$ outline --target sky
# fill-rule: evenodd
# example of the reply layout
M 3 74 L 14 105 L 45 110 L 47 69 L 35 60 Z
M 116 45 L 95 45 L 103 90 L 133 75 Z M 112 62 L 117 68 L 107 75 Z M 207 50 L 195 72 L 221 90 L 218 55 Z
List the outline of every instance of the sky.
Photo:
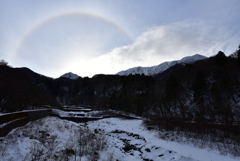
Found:
M 240 0 L 50 0 L 43 0 L 39 1 L 35 0 L 0 0 L 0 58 L 6 61 L 13 67 L 27 67 L 40 74 L 51 77 L 56 78 L 67 72 L 72 72 L 82 77 L 86 76 L 91 77 L 96 74 L 115 74 L 120 71 L 139 66 L 154 66 L 166 61 L 178 60 L 186 56 L 197 54 L 208 56 L 213 56 L 219 51 L 223 51 L 226 55 L 230 55 L 237 50 L 240 43 L 240 11 L 239 13 Z

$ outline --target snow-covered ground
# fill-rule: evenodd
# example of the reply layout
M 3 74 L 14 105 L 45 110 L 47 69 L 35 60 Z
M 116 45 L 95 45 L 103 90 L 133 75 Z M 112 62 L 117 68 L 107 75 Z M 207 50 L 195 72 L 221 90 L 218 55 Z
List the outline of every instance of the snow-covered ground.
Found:
M 218 151 L 198 148 L 188 144 L 181 144 L 177 142 L 161 140 L 158 136 L 158 132 L 146 130 L 142 124 L 142 120 L 131 120 L 116 118 L 110 118 L 94 121 L 90 121 L 86 123 L 76 123 L 54 117 L 48 117 L 29 123 L 26 126 L 15 129 L 9 133 L 9 135 L 4 138 L 0 138 L 0 161 L 15 161 L 30 160 L 34 157 L 32 154 L 42 150 L 42 157 L 47 154 L 49 155 L 48 160 L 61 160 L 59 158 L 63 158 L 62 154 L 68 152 L 67 160 L 81 160 L 75 151 L 79 151 L 78 145 L 79 133 L 83 129 L 89 129 L 93 135 L 105 136 L 107 137 L 98 137 L 100 142 L 105 139 L 107 139 L 107 144 L 104 149 L 93 153 L 93 155 L 98 155 L 98 160 L 105 161 L 115 160 L 124 161 L 140 161 L 145 160 L 162 161 L 160 160 L 168 161 L 172 160 L 179 161 L 238 161 L 240 158 L 234 158 L 228 155 L 220 155 Z M 82 156 L 81 161 L 89 160 L 89 156 Z M 49 148 L 53 151 L 49 154 Z
M 95 118 L 102 118 L 104 116 L 108 116 L 109 114 L 116 113 L 116 112 L 110 110 L 100 111 L 91 111 L 91 109 L 80 109 L 82 110 L 78 112 L 74 111 L 65 111 L 57 109 L 52 109 L 52 113 L 61 117 L 73 117 L 86 118 L 84 117 L 90 118 L 94 117 Z M 105 113 L 106 115 L 103 114 Z
M 71 117 L 88 118 L 102 118 L 108 116 L 112 116 L 116 115 L 116 114 L 130 117 L 135 118 L 139 118 L 139 119 L 141 118 L 133 114 L 127 113 L 121 112 L 123 111 L 109 110 L 99 110 L 84 109 L 80 109 L 82 110 L 78 112 L 74 111 L 65 111 L 57 109 L 52 109 L 52 113 L 61 117 Z
M 57 115 L 61 117 L 85 117 L 86 115 L 86 113 L 82 111 L 78 112 L 72 111 L 64 111 L 57 109 L 52 109 L 52 113 Z
M 234 158 L 230 156 L 226 156 L 220 155 L 218 151 L 197 148 L 192 145 L 186 145 L 175 142 L 167 141 L 158 138 L 158 133 L 153 131 L 149 131 L 145 129 L 142 125 L 142 120 L 125 120 L 114 118 L 108 118 L 110 119 L 105 119 L 93 122 L 89 122 L 88 126 L 92 128 L 101 128 L 105 130 L 111 136 L 110 138 L 112 143 L 111 145 L 111 149 L 115 149 L 120 160 L 144 160 L 141 158 L 156 160 L 175 160 L 188 161 L 192 160 L 207 161 L 235 161 L 240 160 L 240 158 Z M 122 140 L 126 139 L 129 144 L 134 145 L 138 148 L 140 148 L 140 152 L 137 150 L 132 150 L 127 153 L 120 152 L 118 149 L 124 147 Z M 111 133 L 117 130 L 123 133 Z M 142 157 L 138 156 L 141 154 Z

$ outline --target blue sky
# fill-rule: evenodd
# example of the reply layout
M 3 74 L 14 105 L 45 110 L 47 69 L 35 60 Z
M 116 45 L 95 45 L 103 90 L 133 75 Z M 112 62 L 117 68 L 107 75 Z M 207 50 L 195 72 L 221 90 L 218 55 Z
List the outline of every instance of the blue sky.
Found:
M 122 70 L 138 66 L 150 66 L 157 65 L 165 61 L 180 59 L 185 56 L 197 54 L 208 56 L 212 56 L 221 50 L 228 55 L 235 51 L 240 43 L 240 16 L 239 12 L 240 0 L 113 0 L 44 0 L 39 1 L 35 0 L 0 0 L 0 59 L 3 59 L 14 67 L 28 67 L 38 73 L 55 78 L 67 72 L 72 72 L 82 76 L 92 76 L 95 74 L 114 74 Z

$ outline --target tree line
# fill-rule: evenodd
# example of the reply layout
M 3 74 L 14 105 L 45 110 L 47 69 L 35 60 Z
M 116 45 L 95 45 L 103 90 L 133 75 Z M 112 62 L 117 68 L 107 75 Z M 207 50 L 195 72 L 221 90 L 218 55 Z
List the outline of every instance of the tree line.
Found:
M 152 76 L 138 75 L 140 74 L 126 76 L 110 75 L 96 75 L 92 78 L 85 77 L 83 78 L 80 77 L 76 80 L 71 80 L 67 78 L 49 79 L 43 83 L 45 88 L 63 104 L 89 106 L 96 106 L 100 108 L 109 108 L 134 113 L 141 116 L 168 118 L 180 118 L 188 120 L 193 120 L 199 122 L 231 122 L 240 120 L 239 105 L 238 105 L 240 93 L 240 61 L 238 56 L 240 48 L 236 53 L 227 57 L 224 53 L 220 51 L 216 55 L 206 59 L 198 61 L 192 64 L 178 64 L 162 73 Z
M 227 57 L 224 53 L 220 51 L 216 55 L 206 59 L 198 61 L 192 64 L 178 64 L 159 74 L 152 76 L 138 75 L 140 74 L 126 76 L 112 75 L 96 75 L 91 78 L 86 77 L 73 80 L 66 78 L 60 78 L 56 79 L 48 78 L 29 77 L 29 73 L 17 71 L 13 68 L 9 67 L 4 63 L 0 65 L 1 79 L 1 91 L 0 95 L 1 101 L 1 111 L 6 110 L 10 111 L 26 109 L 32 106 L 53 104 L 56 106 L 67 105 L 90 106 L 95 106 L 100 108 L 120 110 L 126 112 L 134 113 L 141 116 L 165 118 L 179 118 L 187 120 L 193 120 L 199 122 L 223 122 L 230 123 L 240 120 L 239 104 L 240 88 L 240 55 L 240 47 L 235 53 Z

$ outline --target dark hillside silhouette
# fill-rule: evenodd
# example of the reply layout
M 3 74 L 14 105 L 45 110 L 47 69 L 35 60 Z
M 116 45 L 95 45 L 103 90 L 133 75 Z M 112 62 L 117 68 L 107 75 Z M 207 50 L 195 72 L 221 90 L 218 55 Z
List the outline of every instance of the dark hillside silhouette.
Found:
M 223 52 L 219 51 L 216 55 L 206 59 L 197 61 L 192 64 L 178 64 L 161 73 L 154 76 L 136 75 L 123 76 L 115 75 L 106 75 L 100 74 L 90 78 L 86 77 L 73 80 L 68 78 L 63 78 L 53 79 L 38 74 L 26 68 L 16 69 L 3 65 L 1 67 L 1 76 L 5 78 L 0 80 L 7 85 L 2 86 L 3 90 L 1 96 L 5 98 L 2 102 L 7 101 L 8 93 L 12 93 L 11 97 L 18 97 L 14 94 L 28 96 L 26 101 L 35 99 L 29 98 L 38 95 L 39 100 L 44 95 L 50 97 L 56 97 L 58 102 L 64 105 L 93 106 L 109 109 L 108 108 L 130 112 L 148 117 L 175 118 L 179 118 L 187 120 L 193 120 L 199 122 L 224 122 L 226 123 L 240 121 L 239 105 L 237 104 L 240 100 L 240 79 L 239 58 L 227 57 Z M 39 95 L 39 93 L 48 93 L 44 94 Z M 9 86 L 7 91 L 5 87 Z M 22 109 L 26 106 L 23 105 Z
M 48 105 L 56 106 L 60 107 L 61 105 L 57 102 L 53 96 L 52 96 L 45 90 L 41 87 L 37 86 L 29 76 L 25 73 L 16 69 L 4 65 L 0 65 L 0 108 L 1 112 L 12 112 L 22 110 L 33 109 Z

